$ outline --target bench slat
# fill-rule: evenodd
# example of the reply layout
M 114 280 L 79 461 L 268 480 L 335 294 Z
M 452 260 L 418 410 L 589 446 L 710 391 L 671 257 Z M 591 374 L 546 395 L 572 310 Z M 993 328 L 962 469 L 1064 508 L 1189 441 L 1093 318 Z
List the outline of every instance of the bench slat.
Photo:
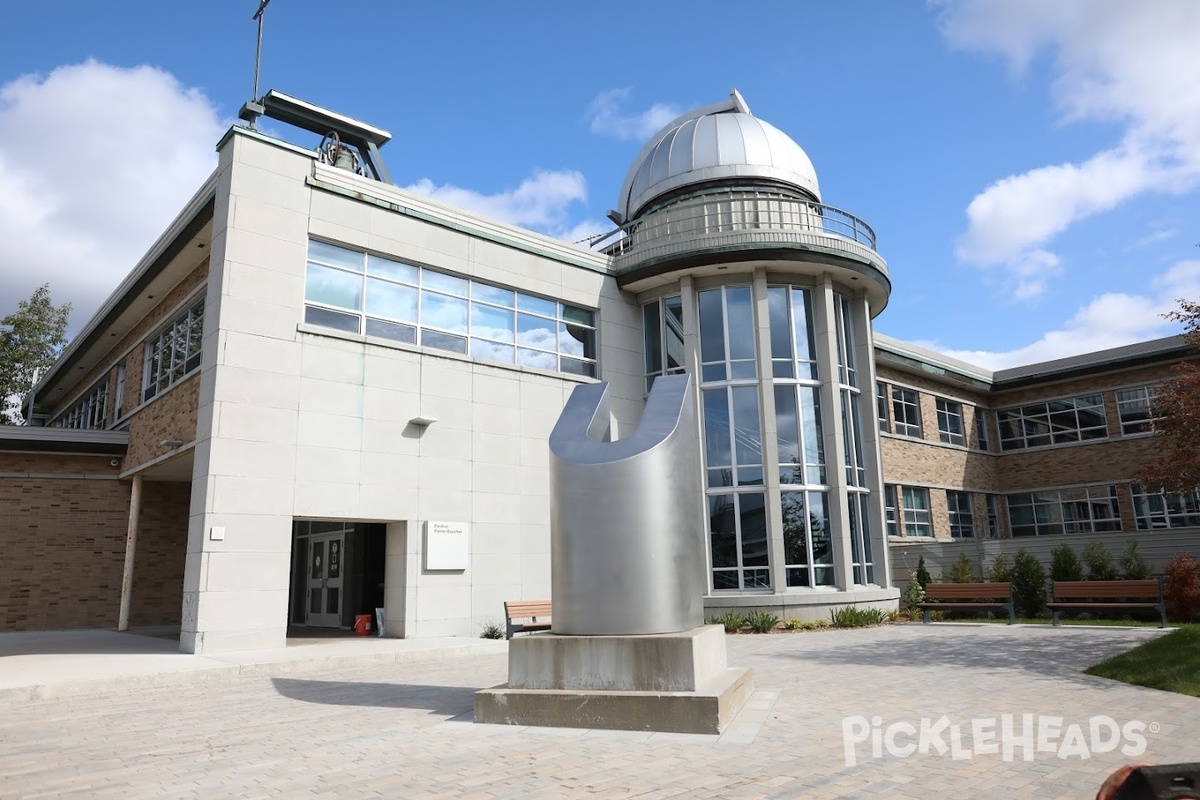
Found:
M 928 583 L 925 588 L 925 595 L 928 600 L 941 598 L 952 599 L 971 599 L 1008 600 L 1010 596 L 1010 584 L 1005 582 L 994 582 L 990 583 Z
M 516 632 L 529 631 L 542 631 L 551 630 L 551 600 L 520 600 L 518 601 L 505 601 L 506 631 L 506 638 L 511 639 Z M 529 620 L 523 623 L 514 620 Z
M 1107 599 L 1130 598 L 1151 598 L 1156 600 L 1160 599 L 1161 587 L 1157 580 L 1120 580 L 1118 581 L 1058 581 L 1053 583 L 1053 594 L 1055 598 L 1100 598 Z

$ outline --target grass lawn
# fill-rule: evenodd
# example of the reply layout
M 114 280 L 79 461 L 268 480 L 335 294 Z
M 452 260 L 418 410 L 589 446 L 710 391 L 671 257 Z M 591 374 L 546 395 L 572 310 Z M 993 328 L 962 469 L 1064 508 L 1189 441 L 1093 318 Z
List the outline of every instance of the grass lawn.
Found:
M 1090 675 L 1109 678 L 1127 683 L 1200 697 L 1200 624 L 1191 624 L 1093 666 L 1085 672 Z

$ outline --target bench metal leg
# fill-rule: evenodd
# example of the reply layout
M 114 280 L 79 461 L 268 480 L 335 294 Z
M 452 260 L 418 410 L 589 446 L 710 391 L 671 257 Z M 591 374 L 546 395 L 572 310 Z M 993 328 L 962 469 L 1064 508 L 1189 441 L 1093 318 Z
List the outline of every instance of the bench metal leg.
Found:
M 1161 619 L 1160 628 L 1163 628 L 1167 627 L 1167 617 L 1166 613 L 1165 604 L 1161 604 L 1158 609 L 1160 612 Z
M 1010 603 L 1005 607 L 1008 612 L 1009 618 L 1009 625 L 1015 624 L 1016 621 L 1014 604 Z
M 511 619 L 506 619 L 506 639 L 511 640 L 515 632 L 513 624 Z
M 929 624 L 931 620 L 930 619 L 930 610 L 926 608 L 927 609 L 922 609 L 923 617 L 923 624 Z
M 1052 626 L 1059 626 L 1060 624 L 1059 611 L 1055 608 L 1052 612 Z

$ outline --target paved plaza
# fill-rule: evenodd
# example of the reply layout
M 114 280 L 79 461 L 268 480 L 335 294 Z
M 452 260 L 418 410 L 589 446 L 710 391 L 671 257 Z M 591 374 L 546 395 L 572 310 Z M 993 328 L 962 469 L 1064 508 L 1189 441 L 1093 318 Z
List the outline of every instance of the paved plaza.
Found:
M 1200 760 L 1200 700 L 1081 675 L 1083 667 L 1160 634 L 1156 629 L 1104 629 L 910 624 L 858 630 L 728 637 L 730 661 L 755 670 L 756 693 L 721 737 L 473 725 L 472 692 L 506 680 L 504 642 L 412 651 L 402 658 L 382 653 L 383 642 L 345 641 L 337 652 L 361 645 L 363 654 L 171 673 L 168 652 L 154 669 L 125 669 L 131 677 L 110 676 L 92 685 L 67 684 L 5 689 L 0 661 L 0 797 L 185 798 L 308 796 L 412 798 L 705 797 L 738 798 L 1089 798 L 1107 773 L 1128 760 L 1161 763 Z M 972 721 L 1000 747 L 1004 715 L 1012 715 L 1017 738 L 1028 714 L 1035 729 L 1030 747 L 1008 741 L 1013 753 L 973 753 Z M 917 744 L 924 718 L 927 750 L 904 757 L 902 747 Z M 1146 753 L 1133 758 L 1121 754 L 1121 747 L 1136 747 L 1140 730 Z M 1038 733 L 1061 752 L 1037 751 Z M 844 729 L 862 742 L 846 747 Z

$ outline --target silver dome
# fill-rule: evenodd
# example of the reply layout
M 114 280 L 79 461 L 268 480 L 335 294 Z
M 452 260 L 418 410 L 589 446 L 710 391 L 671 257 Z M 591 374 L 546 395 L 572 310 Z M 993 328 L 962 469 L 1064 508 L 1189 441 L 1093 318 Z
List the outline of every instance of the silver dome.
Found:
M 724 179 L 767 178 L 796 186 L 821 201 L 815 169 L 806 153 L 788 136 L 770 124 L 753 116 L 738 92 L 734 90 L 729 101 L 694 110 L 672 121 L 650 140 L 634 162 L 625 179 L 616 211 L 609 214 L 619 223 L 628 221 L 655 199 L 681 187 Z

